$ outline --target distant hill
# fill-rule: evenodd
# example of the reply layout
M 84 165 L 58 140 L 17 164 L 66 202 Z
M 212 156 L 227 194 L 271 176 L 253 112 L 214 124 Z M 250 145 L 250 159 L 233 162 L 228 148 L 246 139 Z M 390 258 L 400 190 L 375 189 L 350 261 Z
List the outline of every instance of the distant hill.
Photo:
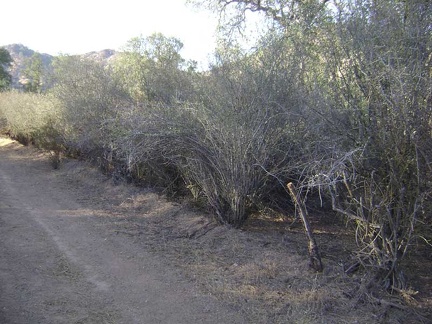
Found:
M 84 58 L 89 59 L 106 64 L 110 63 L 117 57 L 119 53 L 114 50 L 108 49 L 104 49 L 106 50 L 97 51 L 93 51 L 85 54 L 79 55 Z
M 12 87 L 16 89 L 22 89 L 24 85 L 27 81 L 23 73 L 26 68 L 26 64 L 28 64 L 28 60 L 32 57 L 35 52 L 41 55 L 43 65 L 45 72 L 49 72 L 52 68 L 52 63 L 55 58 L 56 57 L 49 54 L 43 53 L 39 53 L 21 44 L 12 44 L 4 46 L 0 46 L 8 50 L 13 60 L 10 72 L 12 76 Z M 115 51 L 110 49 L 106 49 L 101 51 L 95 51 L 83 54 L 78 56 L 106 64 L 109 64 L 119 53 Z
M 23 74 L 23 72 L 29 59 L 36 51 L 32 50 L 21 44 L 10 44 L 12 45 L 1 46 L 9 52 L 13 60 L 10 72 L 12 76 L 12 87 L 16 89 L 21 89 L 25 83 L 26 79 Z M 48 70 L 51 69 L 51 65 L 54 57 L 48 54 L 44 54 L 40 53 L 43 63 L 44 69 Z

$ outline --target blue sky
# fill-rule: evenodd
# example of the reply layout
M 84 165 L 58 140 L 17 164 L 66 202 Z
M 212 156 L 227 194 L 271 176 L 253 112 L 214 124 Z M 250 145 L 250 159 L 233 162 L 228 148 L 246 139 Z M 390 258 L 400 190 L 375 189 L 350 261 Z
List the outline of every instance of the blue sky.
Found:
M 161 32 L 166 36 L 179 38 L 184 44 L 183 57 L 205 63 L 215 47 L 215 36 L 217 21 L 217 15 L 206 11 L 198 10 L 186 5 L 184 0 L 24 0 L 15 1 L 2 1 L 1 8 L 0 31 L 0 46 L 15 43 L 20 43 L 34 50 L 52 55 L 63 54 L 78 54 L 105 49 L 120 49 L 130 38 L 142 35 L 147 36 L 155 32 Z

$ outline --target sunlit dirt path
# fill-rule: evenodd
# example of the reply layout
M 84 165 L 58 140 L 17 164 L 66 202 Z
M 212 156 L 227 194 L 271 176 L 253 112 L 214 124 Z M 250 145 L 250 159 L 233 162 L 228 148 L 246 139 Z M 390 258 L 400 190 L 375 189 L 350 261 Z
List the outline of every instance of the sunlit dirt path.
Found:
M 220 304 L 215 298 L 201 294 L 178 270 L 164 263 L 163 256 L 158 257 L 147 252 L 131 238 L 115 234 L 107 224 L 112 221 L 111 216 L 104 214 L 104 204 L 109 205 L 110 201 L 100 201 L 93 206 L 85 201 L 91 188 L 68 185 L 68 179 L 60 177 L 58 171 L 52 170 L 46 158 L 39 156 L 35 150 L 20 145 L 7 139 L 0 138 L 0 323 L 154 323 L 244 323 L 241 317 L 232 309 Z M 126 220 L 128 215 L 122 215 Z

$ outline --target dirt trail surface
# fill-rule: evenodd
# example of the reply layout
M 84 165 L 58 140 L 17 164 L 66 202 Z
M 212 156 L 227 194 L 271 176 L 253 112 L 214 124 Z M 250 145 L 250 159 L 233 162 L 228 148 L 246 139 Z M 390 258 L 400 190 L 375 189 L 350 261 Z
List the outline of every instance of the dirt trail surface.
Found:
M 108 177 L 86 162 L 69 159 L 64 160 L 59 170 L 52 169 L 48 154 L 0 137 L 0 324 L 67 323 L 77 324 L 166 323 L 275 323 L 431 323 L 432 295 L 429 259 L 419 259 L 410 266 L 414 295 L 407 289 L 403 304 L 400 296 L 389 295 L 379 290 L 368 290 L 370 279 L 362 270 L 347 276 L 343 269 L 351 260 L 351 251 L 356 248 L 352 234 L 333 215 L 314 213 L 313 223 L 325 270 L 320 274 L 310 271 L 307 253 L 307 240 L 300 222 L 265 210 L 250 217 L 240 230 L 217 225 L 199 208 L 193 207 L 201 202 L 184 199 L 181 203 L 167 200 L 153 190 L 131 185 L 122 180 Z M 428 250 L 416 249 L 416 259 Z
M 74 182 L 79 170 L 70 179 L 66 178 L 73 171 L 57 171 L 52 169 L 46 157 L 31 148 L 24 147 L 7 139 L 0 138 L 0 324 L 20 323 L 243 323 L 244 321 L 238 313 L 209 295 L 201 292 L 191 280 L 182 275 L 181 271 L 166 262 L 163 257 L 150 252 L 131 235 L 119 235 L 126 226 L 130 231 L 133 226 L 125 215 L 105 212 L 118 202 L 106 200 L 93 186 L 81 187 Z M 151 200 L 158 201 L 157 195 L 150 194 Z

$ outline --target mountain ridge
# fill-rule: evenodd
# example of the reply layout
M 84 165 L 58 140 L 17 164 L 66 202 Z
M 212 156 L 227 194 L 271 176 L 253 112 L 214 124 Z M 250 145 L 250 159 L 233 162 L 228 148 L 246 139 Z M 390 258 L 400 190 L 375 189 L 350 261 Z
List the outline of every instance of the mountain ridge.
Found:
M 35 53 L 40 55 L 44 70 L 49 72 L 52 68 L 52 63 L 56 57 L 62 56 L 60 55 L 56 56 L 36 51 L 22 44 L 17 43 L 0 46 L 0 48 L 5 48 L 9 53 L 13 61 L 9 70 L 12 77 L 12 89 L 23 89 L 27 81 L 27 79 L 24 72 L 30 59 Z M 75 55 L 71 55 L 93 60 L 105 64 L 109 63 L 120 53 L 112 49 L 106 49 L 98 51 L 92 51 L 87 53 Z

